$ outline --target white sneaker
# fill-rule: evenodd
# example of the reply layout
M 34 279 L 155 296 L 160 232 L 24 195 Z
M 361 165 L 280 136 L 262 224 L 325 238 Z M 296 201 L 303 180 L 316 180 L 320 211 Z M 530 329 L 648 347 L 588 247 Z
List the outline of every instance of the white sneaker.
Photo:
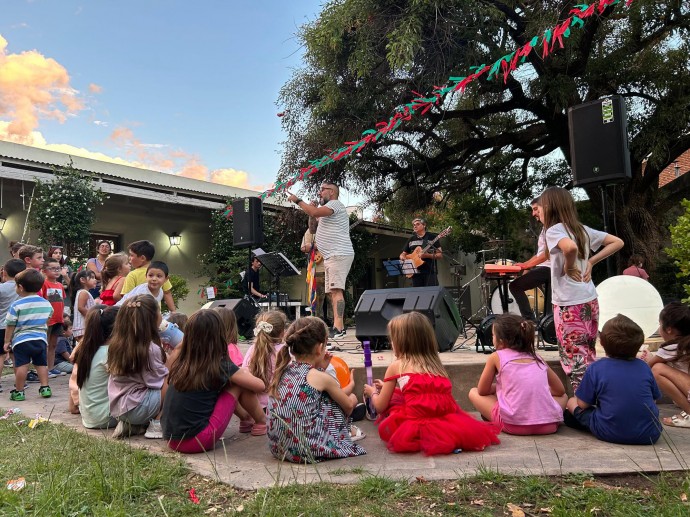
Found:
M 144 435 L 148 439 L 162 439 L 163 437 L 162 428 L 161 424 L 159 420 L 152 419 Z
M 118 421 L 117 425 L 114 430 L 112 436 L 113 439 L 120 439 L 128 437 L 130 434 L 130 427 L 128 423 L 124 421 Z

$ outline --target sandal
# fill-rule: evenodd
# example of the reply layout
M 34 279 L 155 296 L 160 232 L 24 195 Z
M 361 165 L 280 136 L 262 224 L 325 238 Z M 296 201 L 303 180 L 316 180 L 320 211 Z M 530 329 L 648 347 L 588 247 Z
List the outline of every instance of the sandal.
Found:
M 366 434 L 357 426 L 353 425 L 351 425 L 350 434 L 351 432 L 351 438 L 352 442 L 355 442 L 363 439 L 366 438 Z
M 684 411 L 680 411 L 682 412 L 669 418 L 665 418 L 662 420 L 663 424 L 669 426 L 673 427 L 686 428 L 690 428 L 690 415 Z
M 242 433 L 250 433 L 254 424 L 255 423 L 251 420 L 247 421 L 240 421 L 239 428 L 239 432 Z
M 267 424 L 254 423 L 252 426 L 251 433 L 252 436 L 262 436 L 267 434 Z

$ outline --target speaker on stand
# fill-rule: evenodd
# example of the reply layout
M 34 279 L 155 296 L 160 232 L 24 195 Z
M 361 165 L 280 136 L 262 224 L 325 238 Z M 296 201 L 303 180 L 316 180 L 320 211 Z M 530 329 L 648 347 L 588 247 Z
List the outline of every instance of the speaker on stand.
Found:
M 248 197 L 234 200 L 232 204 L 233 214 L 233 246 L 240 248 L 246 248 L 259 246 L 264 243 L 263 222 L 263 211 L 262 200 L 258 197 Z

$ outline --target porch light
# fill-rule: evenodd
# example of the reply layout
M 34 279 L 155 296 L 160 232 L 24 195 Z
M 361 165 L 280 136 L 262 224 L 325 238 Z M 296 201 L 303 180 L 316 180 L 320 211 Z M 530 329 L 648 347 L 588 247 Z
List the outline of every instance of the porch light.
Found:
M 169 235 L 169 239 L 171 247 L 172 246 L 180 246 L 181 242 L 181 236 L 177 232 L 173 232 L 173 233 Z

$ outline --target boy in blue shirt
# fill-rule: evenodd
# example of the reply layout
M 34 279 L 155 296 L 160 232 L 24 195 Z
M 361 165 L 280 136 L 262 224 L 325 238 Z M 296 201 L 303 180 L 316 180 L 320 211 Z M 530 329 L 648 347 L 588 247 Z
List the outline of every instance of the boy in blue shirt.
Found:
M 32 362 L 36 368 L 40 383 L 39 393 L 42 397 L 47 398 L 53 395 L 48 383 L 47 356 L 47 324 L 53 312 L 52 304 L 37 294 L 41 289 L 45 280 L 42 274 L 34 269 L 29 268 L 15 275 L 16 291 L 20 298 L 11 304 L 6 317 L 6 328 L 4 340 L 4 351 L 13 351 L 15 370 L 15 389 L 11 390 L 10 401 L 25 401 L 24 387 L 29 363 Z
M 659 421 L 659 412 L 655 401 L 661 398 L 661 393 L 648 365 L 635 357 L 644 341 L 644 334 L 641 328 L 628 317 L 619 314 L 604 325 L 599 338 L 607 356 L 595 362 L 588 367 L 574 397 L 568 401 L 567 408 L 579 425 L 587 429 L 598 439 L 612 443 L 645 445 L 654 444 L 661 435 L 661 425 Z M 566 424 L 576 427 L 570 423 L 566 417 Z

